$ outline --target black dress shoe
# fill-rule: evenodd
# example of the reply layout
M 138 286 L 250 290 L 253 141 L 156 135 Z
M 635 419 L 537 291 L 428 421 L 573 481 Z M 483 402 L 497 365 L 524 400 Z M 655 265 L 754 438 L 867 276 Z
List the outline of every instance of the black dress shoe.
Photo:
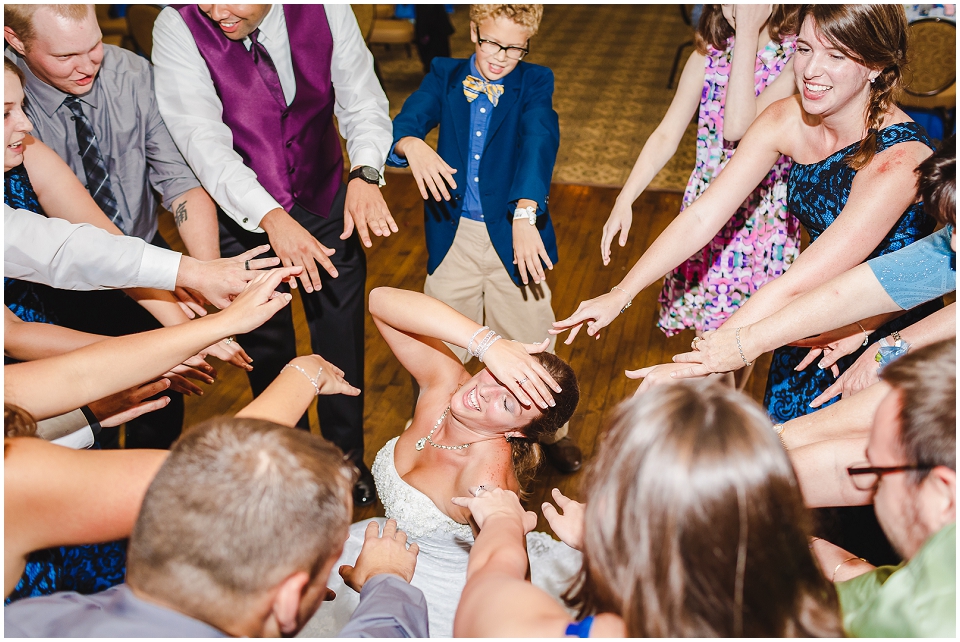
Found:
M 541 444 L 541 447 L 554 467 L 560 472 L 564 474 L 568 474 L 578 471 L 582 466 L 582 454 L 580 448 L 571 440 L 567 437 L 565 437 L 552 444 Z
M 356 464 L 359 471 L 359 477 L 353 489 L 353 498 L 355 507 L 365 507 L 373 504 L 376 499 L 376 489 L 374 479 L 369 469 L 362 461 Z

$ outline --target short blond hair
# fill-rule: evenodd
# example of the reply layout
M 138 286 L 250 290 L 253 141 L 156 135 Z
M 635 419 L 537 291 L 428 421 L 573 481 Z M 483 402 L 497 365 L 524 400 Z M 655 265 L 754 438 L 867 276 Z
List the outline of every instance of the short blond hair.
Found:
M 4 25 L 12 30 L 23 43 L 25 48 L 34 37 L 33 17 L 38 9 L 46 7 L 53 11 L 56 15 L 79 22 L 88 16 L 89 12 L 93 10 L 93 5 L 81 4 L 4 4 Z
M 505 4 L 471 4 L 470 9 L 470 20 L 477 25 L 488 19 L 506 18 L 529 30 L 531 37 L 537 33 L 543 13 L 543 4 L 523 4 L 519 5 Z

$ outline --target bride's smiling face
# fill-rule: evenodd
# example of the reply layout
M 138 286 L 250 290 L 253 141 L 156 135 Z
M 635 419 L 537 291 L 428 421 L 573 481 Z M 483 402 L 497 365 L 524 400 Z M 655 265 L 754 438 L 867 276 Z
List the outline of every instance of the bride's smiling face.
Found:
M 535 406 L 524 407 L 514 395 L 490 374 L 488 370 L 484 369 L 463 384 L 453 396 L 450 403 L 451 413 L 455 418 L 471 429 L 478 429 L 484 432 L 522 435 L 524 428 L 541 414 Z

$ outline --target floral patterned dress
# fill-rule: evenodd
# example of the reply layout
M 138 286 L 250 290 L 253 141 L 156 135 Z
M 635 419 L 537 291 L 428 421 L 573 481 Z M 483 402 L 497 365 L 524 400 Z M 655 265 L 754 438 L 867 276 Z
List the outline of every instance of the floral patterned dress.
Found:
M 659 326 L 669 337 L 687 328 L 695 328 L 698 333 L 716 329 L 765 283 L 783 274 L 799 253 L 799 222 L 787 211 L 786 184 L 792 161 L 782 155 L 770 172 L 711 242 L 666 277 L 659 299 L 661 306 Z M 700 196 L 732 157 L 736 144 L 723 140 L 723 113 L 733 54 L 733 38 L 729 38 L 725 50 L 718 50 L 708 45 L 704 85 L 700 104 L 696 164 L 684 194 L 681 210 L 686 208 Z M 796 50 L 795 37 L 789 36 L 780 43 L 772 41 L 757 55 L 755 69 L 755 90 L 757 96 L 780 75 Z

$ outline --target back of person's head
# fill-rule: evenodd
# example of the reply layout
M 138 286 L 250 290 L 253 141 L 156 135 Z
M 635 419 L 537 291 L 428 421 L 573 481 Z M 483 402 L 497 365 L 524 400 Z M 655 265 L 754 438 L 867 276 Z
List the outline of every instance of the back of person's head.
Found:
M 53 12 L 56 16 L 79 22 L 86 19 L 93 10 L 93 5 L 84 4 L 4 4 L 4 26 L 10 28 L 23 43 L 25 48 L 29 50 L 30 44 L 36 35 L 33 23 L 34 14 L 40 9 L 47 9 Z
M 37 428 L 36 422 L 29 412 L 15 405 L 4 403 L 4 434 L 5 438 L 18 437 L 31 437 L 36 436 Z
M 529 424 L 522 429 L 526 438 L 521 439 L 511 438 L 514 468 L 522 489 L 533 476 L 541 460 L 541 451 L 537 442 L 544 437 L 551 437 L 572 417 L 578 405 L 580 396 L 579 384 L 575 373 L 570 365 L 562 359 L 551 353 L 541 352 L 533 355 L 561 387 L 562 392 L 551 391 L 556 405 L 541 410 L 541 414 Z
M 735 36 L 735 30 L 723 15 L 722 5 L 717 4 L 704 5 L 695 34 L 695 48 L 701 54 L 706 55 L 708 45 L 717 50 L 724 51 L 727 46 L 728 39 Z M 781 42 L 789 35 L 795 35 L 798 30 L 797 17 L 800 5 L 786 5 L 781 4 L 772 6 L 770 15 L 765 24 L 771 39 L 776 42 Z
M 865 122 L 868 133 L 854 153 L 848 156 L 845 161 L 851 168 L 858 170 L 866 166 L 876 154 L 877 139 L 876 131 L 880 129 L 888 112 L 894 108 L 902 86 L 907 59 L 907 22 L 903 4 L 850 4 L 840 5 L 818 4 L 814 5 L 801 5 L 798 21 L 800 28 L 808 17 L 812 18 L 817 35 L 855 62 L 880 73 L 870 85 L 870 95 Z
M 543 4 L 520 4 L 516 5 L 504 4 L 470 4 L 469 19 L 478 26 L 487 19 L 505 18 L 527 29 L 530 37 L 537 33 L 543 13 Z
M 338 555 L 346 538 L 352 512 L 351 493 L 355 472 L 336 447 L 315 435 L 262 420 L 217 418 L 190 429 L 175 443 L 168 458 L 149 487 L 129 543 L 127 581 L 135 589 L 161 601 L 190 616 L 212 624 L 231 621 L 265 593 L 292 574 L 304 570 L 313 578 L 333 555 Z
M 944 466 L 956 472 L 956 338 L 936 343 L 910 352 L 883 369 L 882 378 L 899 396 L 899 439 L 907 464 L 929 467 Z M 911 471 L 915 481 L 920 483 L 930 471 L 926 470 Z
M 582 615 L 612 611 L 624 619 L 629 637 L 842 636 L 835 590 L 822 576 L 809 549 L 810 522 L 793 470 L 765 414 L 754 401 L 720 383 L 686 382 L 656 388 L 622 403 L 614 413 L 598 453 L 587 472 L 583 567 L 577 583 L 565 597 Z
M 935 153 L 920 164 L 915 171 L 918 176 L 918 195 L 923 202 L 926 214 L 944 225 L 956 226 L 956 184 L 955 177 L 956 155 L 956 137 L 954 135 L 943 140 Z

